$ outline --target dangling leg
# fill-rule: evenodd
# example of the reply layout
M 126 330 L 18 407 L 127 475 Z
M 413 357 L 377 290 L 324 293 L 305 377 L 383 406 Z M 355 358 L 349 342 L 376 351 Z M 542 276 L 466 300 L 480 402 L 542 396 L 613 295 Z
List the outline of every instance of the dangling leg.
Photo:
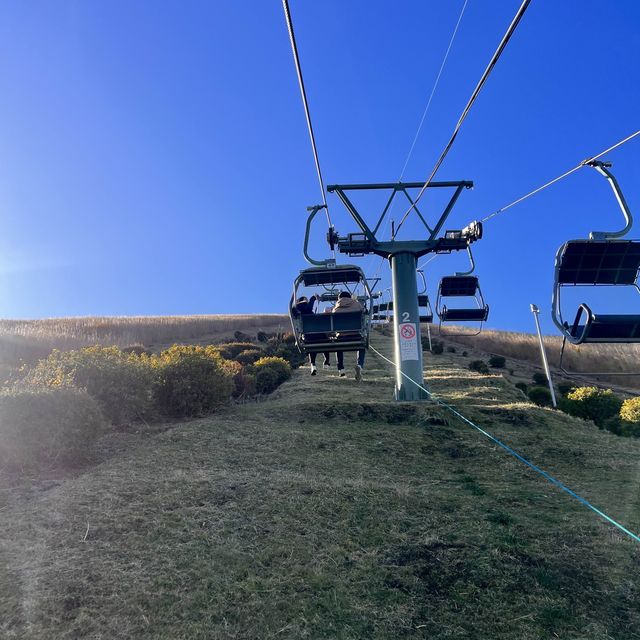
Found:
M 323 368 L 326 368 L 330 367 L 330 352 L 325 352 L 323 353 L 324 359 Z
M 337 357 L 337 362 L 338 372 L 341 378 L 345 376 L 344 365 L 344 352 L 340 351 L 338 351 L 336 355 Z
M 359 349 L 357 355 L 357 363 L 355 367 L 355 377 L 356 381 L 362 381 L 362 372 L 364 365 L 366 353 L 365 349 Z
M 309 354 L 310 367 L 310 371 L 311 375 L 316 375 L 316 367 L 315 362 L 316 364 L 317 353 L 314 352 Z

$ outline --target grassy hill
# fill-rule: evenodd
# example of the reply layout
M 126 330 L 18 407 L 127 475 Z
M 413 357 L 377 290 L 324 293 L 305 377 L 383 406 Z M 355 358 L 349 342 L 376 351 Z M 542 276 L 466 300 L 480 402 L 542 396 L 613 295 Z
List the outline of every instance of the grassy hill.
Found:
M 371 356 L 361 385 L 321 370 L 315 379 L 302 369 L 269 400 L 233 406 L 212 418 L 166 425 L 153 432 L 124 432 L 104 439 L 94 464 L 72 475 L 40 478 L 3 486 L 0 495 L 0 635 L 4 638 L 479 638 L 551 638 L 628 639 L 640 637 L 639 581 L 640 547 L 477 433 L 433 404 L 398 404 L 391 401 L 392 377 L 385 363 Z M 640 529 L 639 473 L 640 443 L 602 432 L 590 423 L 526 404 L 520 392 L 499 375 L 480 376 L 462 368 L 460 354 L 443 354 L 427 361 L 428 383 L 437 394 L 636 532 Z M 375 345 L 390 357 L 391 340 L 376 335 Z

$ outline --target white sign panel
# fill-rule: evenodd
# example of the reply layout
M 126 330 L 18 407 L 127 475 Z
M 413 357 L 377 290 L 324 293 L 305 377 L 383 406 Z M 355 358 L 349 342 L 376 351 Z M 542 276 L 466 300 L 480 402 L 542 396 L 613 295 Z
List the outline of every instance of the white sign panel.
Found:
M 415 323 L 401 323 L 399 326 L 400 352 L 400 357 L 402 361 L 413 360 L 419 360 L 418 341 L 417 328 Z

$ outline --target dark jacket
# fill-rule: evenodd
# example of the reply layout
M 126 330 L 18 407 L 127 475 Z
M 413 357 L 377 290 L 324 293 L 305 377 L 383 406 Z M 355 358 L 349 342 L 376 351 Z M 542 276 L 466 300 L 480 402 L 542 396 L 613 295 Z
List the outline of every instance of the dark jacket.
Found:
M 293 310 L 295 315 L 305 315 L 314 313 L 314 306 L 318 297 L 312 296 L 308 302 L 303 302 L 295 303 Z

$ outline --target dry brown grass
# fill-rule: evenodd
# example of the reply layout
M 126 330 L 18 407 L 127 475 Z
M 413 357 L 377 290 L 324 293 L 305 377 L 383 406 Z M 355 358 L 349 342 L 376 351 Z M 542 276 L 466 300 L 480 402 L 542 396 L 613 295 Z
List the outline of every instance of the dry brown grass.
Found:
M 579 372 L 592 372 L 609 371 L 621 373 L 640 371 L 640 345 L 618 344 L 590 344 L 577 347 L 568 344 L 565 350 L 564 366 L 567 370 Z M 532 334 L 491 330 L 484 330 L 479 336 L 453 336 L 450 340 L 476 348 L 487 353 L 492 353 L 520 360 L 541 366 L 541 358 L 537 336 Z M 554 336 L 545 336 L 544 341 L 550 366 L 558 367 L 562 338 Z M 640 386 L 640 382 L 635 377 L 601 376 L 602 380 L 613 381 L 636 388 Z M 457 330 L 452 329 L 447 333 L 452 334 Z M 445 329 L 442 337 L 448 337 Z
M 74 476 L 14 485 L 0 484 L 0 637 L 30 640 L 85 638 L 117 640 L 394 639 L 638 640 L 640 547 L 463 423 L 429 403 L 394 403 L 391 399 L 393 378 L 387 364 L 370 354 L 362 384 L 323 369 L 313 378 L 303 369 L 266 401 L 233 406 L 211 418 L 174 425 L 156 433 L 111 433 L 99 463 Z M 466 359 L 456 352 L 426 357 L 427 384 L 442 398 L 634 530 L 640 529 L 638 494 L 640 442 L 599 431 L 593 424 L 527 403 L 520 392 L 499 374 L 482 376 L 466 370 Z M 392 341 L 374 335 L 374 346 L 392 358 Z
M 232 335 L 237 330 L 254 333 L 260 330 L 268 331 L 289 330 L 288 316 L 278 314 L 246 315 L 167 316 L 163 317 L 90 317 L 32 320 L 0 320 L 0 368 L 15 365 L 23 361 L 29 362 L 44 357 L 54 349 L 66 350 L 92 345 L 113 345 L 122 347 L 132 345 L 161 346 L 177 342 L 193 342 L 218 339 Z

